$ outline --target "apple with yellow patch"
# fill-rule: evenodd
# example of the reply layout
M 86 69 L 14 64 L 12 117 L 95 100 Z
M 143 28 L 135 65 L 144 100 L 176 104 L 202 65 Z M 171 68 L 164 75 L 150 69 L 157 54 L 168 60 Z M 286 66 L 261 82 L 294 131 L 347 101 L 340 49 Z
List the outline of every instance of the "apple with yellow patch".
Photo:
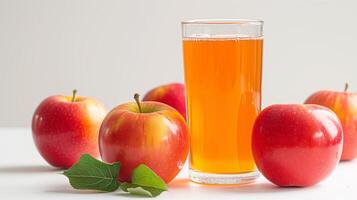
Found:
M 38 150 L 44 159 L 50 164 L 56 167 L 63 168 L 69 168 L 79 159 L 82 154 L 89 154 L 95 157 L 99 157 L 98 139 L 99 129 L 103 120 L 107 113 L 105 106 L 100 102 L 94 98 L 79 96 L 76 95 L 76 90 L 73 91 L 73 96 L 57 95 L 51 96 L 42 101 L 34 113 L 32 121 L 32 129 L 34 141 Z
M 178 173 L 183 166 L 187 157 L 189 148 L 188 137 L 188 130 L 184 118 L 173 108 L 163 103 L 151 101 L 139 102 L 139 95 L 136 93 L 135 98 L 136 102 L 131 102 L 120 105 L 113 109 L 105 118 L 100 129 L 99 142 L 100 153 L 103 161 L 110 163 L 119 161 L 121 165 L 119 180 L 129 182 L 133 169 L 140 164 L 144 164 L 149 167 L 167 183 L 171 181 Z
M 328 91 L 330 90 L 319 91 L 311 95 L 305 102 L 307 104 L 316 104 L 324 106 L 329 108 L 335 112 L 341 122 L 343 129 L 343 137 L 344 135 L 343 144 L 343 150 L 341 160 L 351 160 L 357 157 L 357 93 L 347 92 L 348 84 L 346 83 L 344 91 Z

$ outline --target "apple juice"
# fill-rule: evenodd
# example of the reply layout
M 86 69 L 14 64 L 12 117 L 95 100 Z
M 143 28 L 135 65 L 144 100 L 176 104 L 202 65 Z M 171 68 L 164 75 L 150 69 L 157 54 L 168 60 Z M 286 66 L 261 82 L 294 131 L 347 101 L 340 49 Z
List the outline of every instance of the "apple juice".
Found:
M 262 53 L 263 43 L 263 38 L 232 38 L 216 39 L 194 38 L 188 39 L 184 38 L 183 44 L 188 121 L 190 132 L 190 168 L 199 172 L 225 174 L 231 174 L 249 172 L 256 170 L 252 154 L 251 147 L 252 126 L 261 108 Z

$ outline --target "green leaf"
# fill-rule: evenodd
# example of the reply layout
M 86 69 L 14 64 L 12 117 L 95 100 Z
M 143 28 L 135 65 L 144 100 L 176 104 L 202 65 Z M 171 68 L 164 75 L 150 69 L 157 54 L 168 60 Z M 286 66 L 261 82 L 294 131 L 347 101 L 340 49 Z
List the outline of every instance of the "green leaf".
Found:
M 77 163 L 73 165 L 70 169 L 64 171 L 64 175 L 68 177 L 71 184 L 73 188 L 78 189 L 87 189 L 103 191 L 108 192 L 115 191 L 121 185 L 117 181 L 118 176 L 120 167 L 120 163 L 107 164 L 98 160 L 94 158 L 88 154 L 83 154 Z
M 133 170 L 132 181 L 131 183 L 123 183 L 119 186 L 123 191 L 128 192 L 132 194 L 147 196 L 151 197 L 155 197 L 159 195 L 164 191 L 167 191 L 167 187 L 164 181 L 148 167 L 142 164 Z

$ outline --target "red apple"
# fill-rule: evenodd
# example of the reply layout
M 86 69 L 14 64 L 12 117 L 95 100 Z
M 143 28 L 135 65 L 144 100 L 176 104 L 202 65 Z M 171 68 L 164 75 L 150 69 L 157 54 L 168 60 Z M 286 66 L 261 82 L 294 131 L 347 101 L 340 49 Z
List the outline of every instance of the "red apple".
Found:
M 273 183 L 279 186 L 298 186 L 302 187 L 316 184 L 328 176 L 338 164 L 342 151 L 343 134 L 341 124 L 335 114 L 327 108 L 316 105 L 291 104 L 287 105 L 272 105 L 263 110 L 257 118 L 253 128 L 252 145 L 253 154 L 257 167 L 264 176 Z
M 102 103 L 92 98 L 87 97 L 75 96 L 76 92 L 74 89 L 73 97 L 61 95 L 51 96 L 42 101 L 34 113 L 32 121 L 32 131 L 34 141 L 38 150 L 44 159 L 50 164 L 56 167 L 65 168 L 69 168 L 79 159 L 82 154 L 88 153 L 95 157 L 99 156 L 98 140 L 99 128 L 107 112 Z
M 135 96 L 137 102 L 131 102 L 120 105 L 115 108 L 107 115 L 102 124 L 100 131 L 99 141 L 100 153 L 103 160 L 109 163 L 119 161 L 121 165 L 119 181 L 123 181 L 130 182 L 132 170 L 140 164 L 144 164 L 149 167 L 167 183 L 171 181 L 178 173 L 183 166 L 187 157 L 189 145 L 188 142 L 188 130 L 184 119 L 176 110 L 169 106 L 159 102 L 149 101 L 140 103 L 137 94 Z
M 168 105 L 174 108 L 186 119 L 186 114 L 185 93 L 185 89 L 184 84 L 178 83 L 172 83 L 170 84 L 162 85 L 155 88 L 151 90 L 144 96 L 143 101 L 156 101 L 167 104 Z
M 329 108 L 336 113 L 340 120 L 342 124 L 344 137 L 343 150 L 341 160 L 351 160 L 357 157 L 357 93 L 351 93 L 347 92 L 348 85 L 346 84 L 344 92 L 334 91 L 330 91 L 326 90 L 317 92 L 312 95 L 304 102 L 310 104 L 316 104 L 324 106 Z

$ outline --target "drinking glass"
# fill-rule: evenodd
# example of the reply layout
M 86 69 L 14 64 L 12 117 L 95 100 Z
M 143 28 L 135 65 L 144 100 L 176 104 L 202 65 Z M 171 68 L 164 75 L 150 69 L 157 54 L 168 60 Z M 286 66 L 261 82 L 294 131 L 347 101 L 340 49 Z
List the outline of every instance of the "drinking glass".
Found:
M 190 179 L 195 182 L 210 184 L 240 184 L 254 181 L 258 175 L 252 154 L 251 145 L 251 139 L 253 124 L 261 109 L 262 52 L 263 48 L 263 21 L 257 20 L 233 19 L 213 19 L 209 20 L 192 20 L 182 22 L 183 51 L 188 121 L 190 133 Z

